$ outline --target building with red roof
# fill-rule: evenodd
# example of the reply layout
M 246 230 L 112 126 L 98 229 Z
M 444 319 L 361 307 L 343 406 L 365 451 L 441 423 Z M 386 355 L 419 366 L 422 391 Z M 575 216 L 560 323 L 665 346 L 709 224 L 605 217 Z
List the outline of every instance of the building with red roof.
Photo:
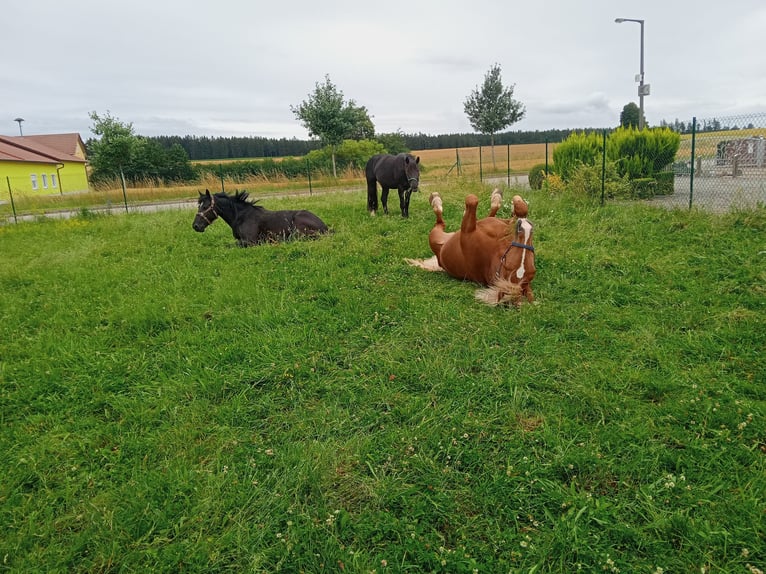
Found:
M 0 198 L 7 194 L 44 194 L 88 191 L 89 187 L 87 168 L 86 148 L 79 134 L 75 133 L 59 134 L 16 136 L 0 136 Z

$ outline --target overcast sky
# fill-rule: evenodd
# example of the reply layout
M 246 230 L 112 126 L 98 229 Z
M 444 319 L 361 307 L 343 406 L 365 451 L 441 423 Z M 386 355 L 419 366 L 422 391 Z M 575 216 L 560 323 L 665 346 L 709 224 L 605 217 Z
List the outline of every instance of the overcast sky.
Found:
M 108 113 L 133 126 L 137 135 L 309 137 L 290 109 L 306 100 L 326 74 L 345 97 L 368 109 L 378 133 L 393 132 L 440 134 L 472 131 L 462 105 L 495 62 L 501 66 L 503 84 L 515 86 L 514 96 L 526 106 L 526 117 L 508 129 L 532 130 L 615 126 L 625 103 L 638 102 L 636 77 L 640 67 L 640 24 L 614 22 L 616 17 L 645 19 L 645 81 L 652 89 L 645 101 L 645 115 L 650 126 L 676 119 L 727 117 L 766 111 L 766 0 L 459 0 L 287 0 L 5 0 L 2 7 L 2 48 L 0 52 L 0 134 L 18 136 L 20 116 L 24 135 L 77 132 L 86 140 L 92 136 L 89 112 Z

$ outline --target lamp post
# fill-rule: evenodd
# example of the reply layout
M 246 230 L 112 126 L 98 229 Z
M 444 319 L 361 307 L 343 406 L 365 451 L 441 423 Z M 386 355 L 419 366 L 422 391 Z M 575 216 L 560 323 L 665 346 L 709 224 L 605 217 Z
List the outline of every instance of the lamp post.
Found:
M 22 127 L 22 122 L 26 120 L 22 119 L 24 118 L 18 117 L 13 120 L 16 122 L 18 122 L 19 126 L 20 135 L 23 136 Z
M 644 129 L 644 96 L 650 94 L 650 86 L 644 84 L 644 19 L 616 18 L 615 23 L 632 22 L 640 23 L 640 68 L 638 94 L 639 96 L 639 130 Z

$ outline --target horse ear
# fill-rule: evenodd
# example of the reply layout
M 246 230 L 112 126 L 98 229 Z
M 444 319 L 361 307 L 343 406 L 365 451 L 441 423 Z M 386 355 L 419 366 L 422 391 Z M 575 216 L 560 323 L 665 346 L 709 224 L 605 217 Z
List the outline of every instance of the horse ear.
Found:
M 419 156 L 416 156 L 416 164 L 419 164 L 420 160 Z
M 211 194 L 210 193 L 208 189 L 206 189 L 206 194 L 205 192 L 206 197 L 210 197 Z

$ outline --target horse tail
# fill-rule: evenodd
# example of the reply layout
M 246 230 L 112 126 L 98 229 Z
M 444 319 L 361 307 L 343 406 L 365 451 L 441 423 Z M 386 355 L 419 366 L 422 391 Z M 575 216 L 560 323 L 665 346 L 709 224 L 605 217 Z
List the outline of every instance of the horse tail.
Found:
M 375 155 L 368 160 L 365 169 L 365 173 L 367 184 L 367 209 L 373 216 L 378 207 L 377 184 L 377 179 L 375 174 L 375 170 L 379 156 Z

